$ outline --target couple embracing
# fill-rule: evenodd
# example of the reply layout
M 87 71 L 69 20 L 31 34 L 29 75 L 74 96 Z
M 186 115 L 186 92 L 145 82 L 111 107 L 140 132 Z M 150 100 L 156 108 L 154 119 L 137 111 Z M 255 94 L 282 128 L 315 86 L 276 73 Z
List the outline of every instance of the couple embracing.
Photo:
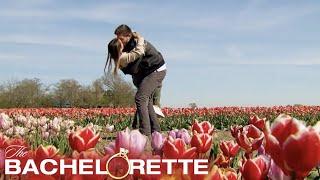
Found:
M 163 57 L 151 43 L 147 41 L 137 32 L 133 32 L 129 26 L 125 25 L 120 25 L 115 30 L 115 34 L 117 37 L 111 40 L 108 45 L 108 54 L 105 69 L 108 65 L 108 75 L 116 76 L 120 69 L 124 74 L 128 74 L 132 76 L 133 84 L 138 88 L 135 96 L 135 100 L 137 111 L 132 126 L 133 129 L 139 128 L 139 131 L 150 138 L 151 134 L 155 131 L 161 131 L 155 110 L 158 107 L 154 108 L 154 104 L 160 106 L 160 92 L 163 81 L 166 75 L 166 64 Z

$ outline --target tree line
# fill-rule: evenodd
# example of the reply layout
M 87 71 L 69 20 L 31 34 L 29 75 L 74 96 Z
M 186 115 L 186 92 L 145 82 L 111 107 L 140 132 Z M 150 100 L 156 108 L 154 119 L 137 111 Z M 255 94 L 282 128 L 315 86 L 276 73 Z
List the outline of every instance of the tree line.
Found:
M 99 107 L 129 107 L 134 106 L 134 101 L 135 89 L 132 84 L 119 77 L 115 77 L 111 79 L 104 77 L 102 77 L 95 80 L 89 85 L 81 85 L 77 80 L 71 79 L 64 79 L 52 85 L 46 85 L 42 83 L 40 79 L 36 78 L 32 79 L 14 80 L 3 82 L 0 86 L 0 108 L 13 108 L 46 107 L 80 107 L 84 108 Z

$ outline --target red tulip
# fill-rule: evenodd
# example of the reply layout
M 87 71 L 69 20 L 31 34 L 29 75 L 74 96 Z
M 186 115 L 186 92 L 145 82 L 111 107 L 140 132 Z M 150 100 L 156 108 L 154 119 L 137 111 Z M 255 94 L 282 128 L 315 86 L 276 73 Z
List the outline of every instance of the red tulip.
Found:
M 0 135 L 0 170 L 4 169 L 5 153 L 5 147 L 7 139 L 6 137 L 1 134 Z
M 44 180 L 42 179 L 51 180 L 58 180 L 52 176 L 50 176 L 42 174 L 37 175 L 28 173 L 24 178 L 26 179 L 35 180 Z M 14 177 L 13 179 L 15 179 Z
M 47 146 L 40 145 L 35 151 L 35 156 L 34 154 L 35 159 L 40 160 L 49 159 L 53 158 L 57 156 L 59 151 L 60 150 L 56 149 L 56 147 L 51 145 Z
M 224 156 L 224 155 L 220 153 L 216 156 L 218 157 L 214 160 L 214 164 L 220 167 L 225 168 L 229 167 L 230 163 L 230 158 Z
M 262 155 L 252 159 L 245 160 L 245 161 L 241 168 L 242 177 L 246 180 L 261 180 L 266 179 L 269 168 L 269 163 L 267 159 L 263 156 Z
M 97 134 L 95 134 L 93 130 L 91 128 L 87 127 L 86 127 L 74 133 L 70 133 L 69 138 L 69 143 L 72 149 L 78 151 L 78 152 L 85 151 L 91 148 L 94 148 L 96 145 L 100 137 L 99 133 Z
M 214 166 L 213 167 L 205 179 L 206 180 L 223 180 L 223 176 L 221 171 L 216 165 Z
M 235 170 L 230 168 L 226 169 L 225 168 L 222 172 L 215 164 L 209 173 L 204 179 L 207 180 L 237 180 L 237 175 Z
M 22 146 L 28 148 L 29 148 L 29 146 L 27 142 L 21 138 L 16 138 L 12 139 L 7 139 L 5 140 L 3 146 L 4 144 L 4 148 L 7 148 L 9 146 L 15 146 L 13 145 Z
M 57 161 L 61 158 L 60 157 L 58 154 L 59 150 L 56 149 L 56 147 L 51 145 L 47 146 L 43 147 L 45 146 L 40 145 L 34 152 L 33 158 L 38 168 L 40 168 L 40 165 L 43 160 L 48 159 L 53 159 Z M 39 179 L 44 176 L 43 175 L 41 172 L 40 175 L 36 175 L 32 173 L 29 173 L 29 178 L 32 179 Z M 54 167 L 54 165 L 50 164 L 46 164 L 45 167 L 45 169 L 53 169 Z M 60 179 L 60 175 L 59 172 L 58 172 L 53 175 L 54 179 Z
M 0 149 L 0 171 L 4 169 L 5 159 L 5 153 L 4 149 Z
M 264 116 L 269 117 L 280 112 L 291 114 L 296 114 L 301 116 L 305 116 L 305 114 L 317 114 L 320 110 L 320 106 L 276 106 L 272 107 L 247 107 L 243 108 L 235 107 L 227 107 L 205 108 L 164 108 L 163 110 L 164 114 L 168 117 L 177 116 L 183 117 L 187 116 L 194 115 L 201 117 L 206 116 L 224 116 L 226 115 L 235 117 L 238 116 L 249 116 L 252 114 L 261 114 Z M 113 115 L 116 115 L 120 117 L 119 120 L 124 119 L 122 115 L 128 116 L 132 116 L 136 110 L 133 108 L 92 108 L 88 109 L 76 108 L 26 108 L 24 109 L 14 108 L 11 109 L 2 109 L 1 111 L 12 117 L 15 115 L 20 114 L 27 116 L 31 115 L 35 117 L 45 116 L 50 117 L 63 117 L 67 119 L 79 119 L 101 117 L 109 117 Z
M 212 135 L 214 131 L 214 126 L 209 123 L 211 122 L 205 121 L 204 121 L 200 123 L 199 124 L 197 120 L 193 123 L 192 128 L 192 132 L 196 132 L 195 131 L 198 133 L 206 133 L 210 135 Z
M 94 167 L 90 169 L 87 170 L 93 170 L 94 172 L 94 173 L 90 175 L 86 175 L 72 174 L 72 173 L 71 169 L 67 169 L 65 175 L 64 174 L 64 179 L 76 179 L 89 180 L 93 179 L 98 180 L 104 180 L 106 177 L 106 175 L 104 175 L 96 174 L 95 169 L 98 158 L 100 161 L 100 170 L 105 171 L 106 169 L 106 164 L 107 160 L 111 157 L 108 155 L 103 157 L 100 153 L 95 150 L 97 149 L 92 148 L 87 150 L 79 153 L 76 151 L 75 150 L 72 154 L 72 159 L 71 158 L 65 159 L 65 160 L 68 164 L 73 159 L 92 159 L 94 160 L 92 166 Z
M 7 144 L 6 142 L 8 139 L 8 138 L 0 133 L 0 148 L 3 148 L 4 149 Z
M 262 143 L 264 138 L 264 134 L 256 127 L 252 125 L 247 125 L 247 126 L 237 129 L 235 136 L 237 142 L 239 146 L 245 150 L 247 154 L 248 154 L 256 150 L 260 147 Z
M 220 144 L 220 148 L 223 153 L 226 157 L 235 157 L 238 152 L 240 148 L 240 146 L 236 143 L 233 141 L 221 141 Z
M 229 180 L 237 180 L 237 172 L 236 174 L 235 170 L 231 169 L 231 170 L 225 172 L 226 179 Z
M 4 143 L 4 147 L 6 158 L 13 159 L 18 159 L 20 160 L 22 165 L 24 165 L 28 159 L 32 158 L 33 157 L 33 153 L 29 148 L 29 144 L 28 146 L 27 142 L 20 138 L 15 138 L 13 139 L 7 139 Z M 16 156 L 16 151 L 14 150 L 12 150 L 17 148 L 18 147 L 24 147 L 22 151 L 27 153 L 23 156 Z M 6 149 L 8 148 L 11 149 L 11 150 Z M 12 147 L 12 149 L 11 148 L 9 147 Z
M 197 134 L 196 131 L 191 140 L 191 145 L 192 147 L 196 147 L 197 148 L 197 152 L 200 153 L 205 153 L 209 150 L 210 150 L 212 143 L 212 136 L 208 134 Z
M 270 129 L 269 123 L 267 123 L 265 134 L 266 134 L 266 143 L 265 147 L 266 151 L 271 157 L 278 166 L 282 169 L 285 174 L 293 177 L 300 178 L 306 177 L 313 168 L 320 164 L 320 137 L 319 133 L 320 129 L 320 123 L 313 127 L 306 127 L 302 122 L 292 118 L 292 117 L 285 115 L 280 115 L 274 122 Z
M 101 153 L 98 153 L 96 149 L 92 148 L 90 149 L 89 149 L 85 151 L 83 151 L 79 153 L 77 151 L 73 151 L 72 156 L 72 158 L 79 159 L 99 159 L 103 156 L 99 154 Z
M 257 116 L 251 116 L 249 122 L 249 124 L 251 124 L 258 128 L 262 131 L 264 130 L 265 126 L 265 124 L 266 118 L 264 118 L 262 119 Z
M 153 175 L 145 173 L 146 174 L 140 174 L 140 171 L 136 170 L 133 171 L 133 175 L 134 179 L 151 180 L 160 180 L 161 176 L 166 173 L 167 169 L 167 166 L 163 164 L 160 164 L 160 168 L 158 170 L 162 173 L 158 174 L 155 174 Z M 162 158 L 158 155 L 152 155 L 152 152 L 145 152 L 138 158 L 145 162 L 145 164 L 147 164 L 147 160 L 159 160 Z M 172 166 L 174 172 L 176 169 L 175 165 Z M 145 165 L 144 170 L 146 172 L 147 172 L 147 168 Z
M 230 127 L 230 131 L 232 136 L 235 138 L 237 137 L 237 134 L 240 129 L 244 127 L 238 125 L 234 125 Z
M 29 159 L 34 159 L 33 156 L 33 151 L 30 150 L 28 145 L 27 142 L 20 138 L 16 138 L 12 139 L 8 139 L 4 142 L 4 146 L 3 151 L 4 149 L 4 155 L 5 159 L 12 159 L 19 160 L 21 164 L 20 167 L 25 167 L 26 163 Z M 19 155 L 16 155 L 16 149 L 22 147 L 23 151 L 23 154 Z M 22 175 L 20 174 L 18 175 L 10 175 L 9 178 L 16 178 L 21 179 L 22 177 Z M 23 148 L 24 147 L 26 148 Z
M 186 149 L 184 141 L 181 139 L 173 139 L 173 138 L 169 136 L 164 143 L 163 148 L 163 150 L 165 157 L 172 159 L 191 159 L 195 158 L 197 148 L 195 147 L 189 148 L 191 149 Z
M 35 162 L 39 167 L 40 165 L 40 163 L 45 159 L 56 159 L 56 160 L 60 158 L 58 154 L 59 151 L 55 146 L 51 145 L 45 146 L 41 145 L 34 151 L 34 155 L 33 155 Z

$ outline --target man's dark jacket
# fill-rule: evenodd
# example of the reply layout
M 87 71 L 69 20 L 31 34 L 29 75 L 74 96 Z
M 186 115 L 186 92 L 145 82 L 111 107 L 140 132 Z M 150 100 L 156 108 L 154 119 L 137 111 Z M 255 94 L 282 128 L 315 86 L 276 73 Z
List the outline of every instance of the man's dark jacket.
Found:
M 145 50 L 145 55 L 137 60 L 133 62 L 129 63 L 127 67 L 120 69 L 125 73 L 123 74 L 128 74 L 142 78 L 147 76 L 162 66 L 165 62 L 160 52 L 158 52 L 154 46 L 149 42 L 145 40 L 146 45 Z M 129 52 L 133 49 L 134 49 L 136 45 L 136 41 L 132 37 L 131 39 L 124 48 L 123 52 Z

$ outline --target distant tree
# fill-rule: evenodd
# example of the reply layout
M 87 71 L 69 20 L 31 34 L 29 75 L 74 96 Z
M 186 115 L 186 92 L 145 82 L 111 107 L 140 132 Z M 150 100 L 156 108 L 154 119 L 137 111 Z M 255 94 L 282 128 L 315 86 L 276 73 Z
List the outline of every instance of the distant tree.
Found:
M 116 76 L 111 78 L 109 77 L 104 77 L 103 80 L 103 85 L 104 83 L 106 89 L 106 93 L 104 95 L 109 106 L 117 107 L 124 106 L 134 106 L 135 102 L 134 103 L 135 90 L 132 84 L 126 81 L 120 76 Z
M 197 107 L 196 103 L 192 102 L 193 103 L 189 103 L 189 107 L 195 109 L 193 108 L 197 108 Z
M 104 78 L 102 77 L 100 78 L 95 80 L 91 85 L 91 90 L 93 98 L 92 100 L 93 102 L 95 107 L 108 106 L 108 102 L 107 104 L 105 96 L 106 92 L 106 87 L 104 83 Z
M 92 82 L 91 84 L 86 86 L 73 79 L 65 79 L 61 80 L 57 83 L 45 86 L 41 83 L 39 79 L 26 79 L 19 81 L 13 80 L 0 84 L 0 108 L 25 107 L 91 107 L 104 107 L 108 106 L 115 107 L 134 106 L 134 100 L 135 90 L 131 83 L 126 82 L 123 78 L 119 77 L 108 79 L 105 77 L 101 77 Z
M 81 90 L 81 86 L 78 81 L 77 81 L 73 79 L 63 79 L 65 80 L 60 80 L 56 85 L 55 83 L 55 88 L 53 93 L 54 95 L 54 99 L 56 100 L 56 104 L 60 107 L 77 106 L 81 105 L 80 104 L 81 98 L 80 99 Z
M 3 83 L 0 87 L 0 107 L 3 108 L 7 108 L 14 107 L 13 100 L 13 91 L 16 85 L 17 85 L 17 81 L 11 80 L 8 81 Z
M 42 84 L 39 79 L 35 78 L 36 79 L 25 79 L 21 81 L 9 81 L 1 86 L 0 91 L 1 91 L 0 96 L 1 101 L 1 105 L 7 107 L 39 107 L 41 106 L 41 102 L 44 96 L 44 89 Z

